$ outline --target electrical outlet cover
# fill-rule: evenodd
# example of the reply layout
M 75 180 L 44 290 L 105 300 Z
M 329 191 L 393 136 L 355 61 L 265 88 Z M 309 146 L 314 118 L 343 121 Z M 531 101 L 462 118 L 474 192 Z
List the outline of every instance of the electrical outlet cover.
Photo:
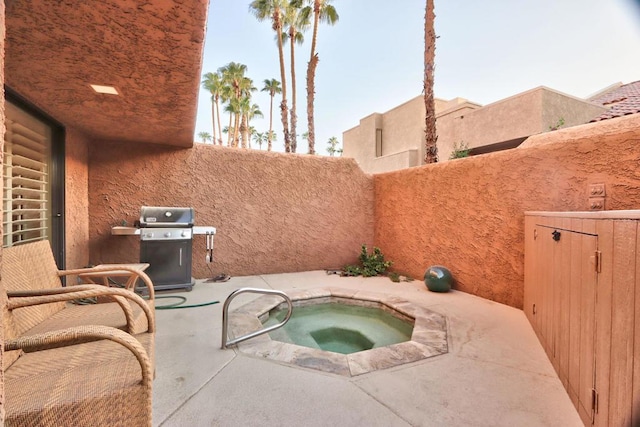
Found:
M 590 198 L 589 199 L 589 210 L 593 211 L 597 211 L 604 210 L 605 202 L 605 201 L 604 197 L 592 197 Z

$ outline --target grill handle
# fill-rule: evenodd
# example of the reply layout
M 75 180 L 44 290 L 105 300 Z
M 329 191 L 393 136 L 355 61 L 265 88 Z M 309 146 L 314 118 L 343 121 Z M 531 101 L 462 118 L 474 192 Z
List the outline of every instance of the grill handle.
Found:
M 181 247 L 179 250 L 179 266 L 182 266 L 182 261 L 183 251 Z

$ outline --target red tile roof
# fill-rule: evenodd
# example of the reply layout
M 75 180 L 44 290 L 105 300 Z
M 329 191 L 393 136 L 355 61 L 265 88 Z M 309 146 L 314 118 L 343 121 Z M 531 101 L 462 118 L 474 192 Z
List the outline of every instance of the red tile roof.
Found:
M 622 116 L 632 114 L 640 113 L 640 80 L 632 83 L 626 84 L 597 95 L 589 100 L 594 103 L 599 104 L 605 107 L 610 107 L 608 111 L 590 121 L 594 122 Z

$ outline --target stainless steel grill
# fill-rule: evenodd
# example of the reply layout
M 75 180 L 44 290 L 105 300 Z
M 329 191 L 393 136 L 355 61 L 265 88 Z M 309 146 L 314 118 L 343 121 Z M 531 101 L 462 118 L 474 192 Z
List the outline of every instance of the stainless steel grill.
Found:
M 156 207 L 142 206 L 140 216 L 140 262 L 149 263 L 149 267 L 146 271 L 154 283 L 154 289 L 158 291 L 177 289 L 191 290 L 195 282 L 191 276 L 192 272 L 192 256 L 194 216 L 194 209 L 183 207 Z

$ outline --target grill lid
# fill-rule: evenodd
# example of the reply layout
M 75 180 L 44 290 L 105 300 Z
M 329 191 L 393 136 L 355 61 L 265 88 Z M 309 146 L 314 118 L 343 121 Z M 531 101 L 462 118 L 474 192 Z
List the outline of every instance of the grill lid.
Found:
M 175 227 L 194 227 L 194 209 L 187 207 L 158 207 L 142 206 L 140 216 L 140 227 L 160 227 L 164 228 Z

